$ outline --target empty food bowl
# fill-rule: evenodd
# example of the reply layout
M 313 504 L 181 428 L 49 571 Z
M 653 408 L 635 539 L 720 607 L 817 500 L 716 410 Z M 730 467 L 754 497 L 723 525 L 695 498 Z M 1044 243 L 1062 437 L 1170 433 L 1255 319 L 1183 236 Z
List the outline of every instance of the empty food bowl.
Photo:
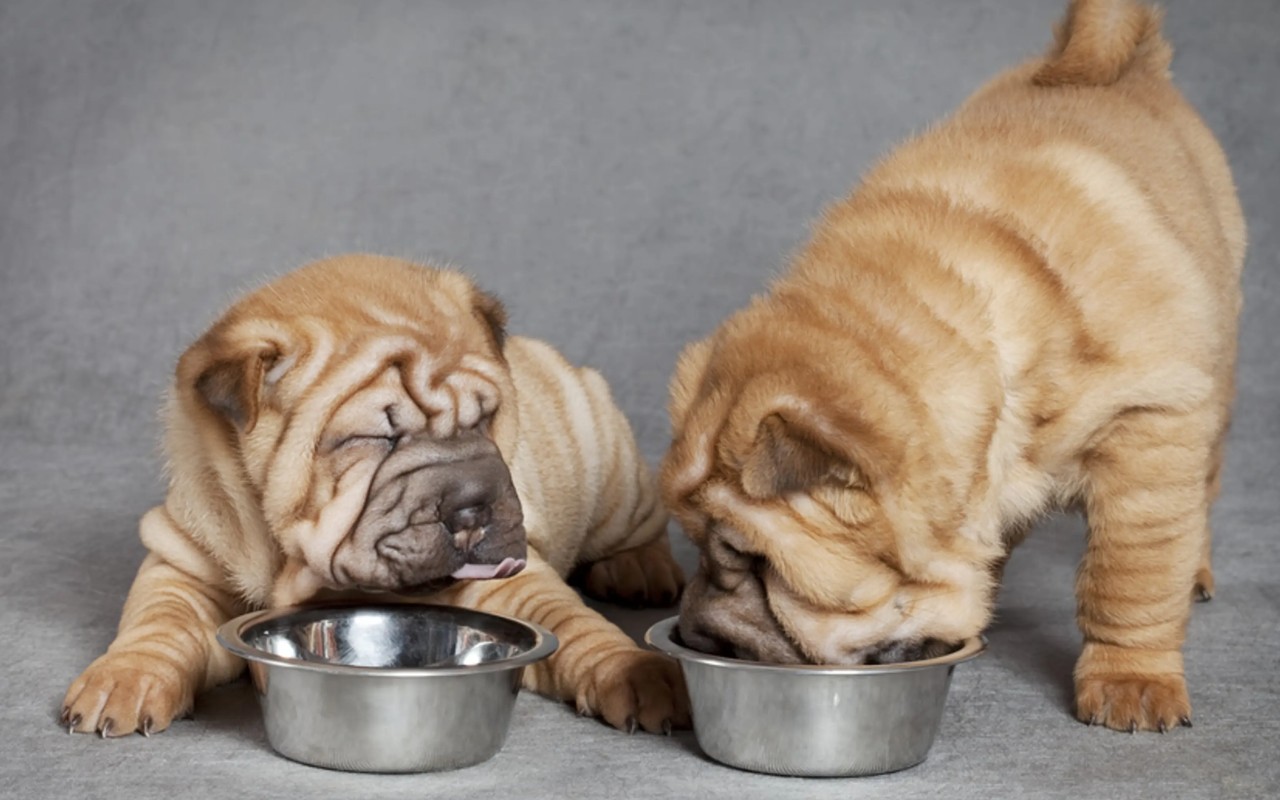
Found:
M 480 763 L 495 755 L 505 741 L 524 668 L 552 655 L 559 645 L 553 634 L 539 626 L 501 616 L 455 607 L 419 604 L 340 605 L 281 608 L 247 614 L 222 625 L 217 635 L 221 645 L 248 662 L 263 711 L 268 740 L 276 751 L 291 759 L 316 766 L 360 772 L 416 772 L 453 769 Z

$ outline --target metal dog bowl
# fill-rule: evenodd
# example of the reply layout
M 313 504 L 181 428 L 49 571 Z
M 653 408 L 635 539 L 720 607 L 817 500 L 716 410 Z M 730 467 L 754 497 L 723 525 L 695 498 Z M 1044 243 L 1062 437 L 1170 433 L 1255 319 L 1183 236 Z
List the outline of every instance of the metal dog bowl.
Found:
M 986 647 L 983 637 L 972 637 L 948 655 L 923 661 L 896 664 L 840 667 L 772 665 L 709 655 L 688 648 L 678 641 L 676 616 L 655 624 L 646 634 L 647 643 L 679 660 L 688 686 L 696 738 L 703 751 L 714 760 L 748 771 L 795 776 L 826 777 L 870 775 L 905 769 L 924 761 L 938 731 L 954 666 L 982 654 Z
M 220 644 L 247 661 L 262 705 L 268 740 L 274 749 L 290 759 L 322 767 L 363 772 L 415 772 L 452 769 L 477 764 L 493 756 L 505 742 L 524 667 L 553 655 L 558 645 L 555 636 L 541 627 L 505 617 L 447 606 L 383 604 L 296 607 L 251 613 L 228 622 L 217 631 Z

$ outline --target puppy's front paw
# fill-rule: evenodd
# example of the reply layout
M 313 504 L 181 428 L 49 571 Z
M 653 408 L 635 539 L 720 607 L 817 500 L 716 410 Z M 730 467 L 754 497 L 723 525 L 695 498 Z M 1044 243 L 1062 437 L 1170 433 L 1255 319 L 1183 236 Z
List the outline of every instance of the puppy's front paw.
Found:
M 1163 732 L 1178 725 L 1191 726 L 1191 707 L 1179 653 L 1175 651 L 1143 651 L 1091 643 L 1086 646 L 1075 671 L 1076 717 L 1089 724 L 1100 724 L 1116 730 L 1132 732 L 1143 730 Z
M 175 716 L 191 708 L 195 692 L 178 676 L 176 668 L 162 659 L 146 654 L 119 652 L 105 654 L 93 662 L 71 686 L 64 699 L 60 720 L 70 732 L 99 733 L 103 738 L 125 736 L 137 731 L 146 735 L 166 729 Z
M 1076 683 L 1076 713 L 1079 720 L 1093 724 L 1101 724 L 1116 730 L 1133 732 L 1140 730 L 1163 732 L 1179 724 L 1189 726 L 1191 709 L 1184 679 L 1180 676 L 1119 677 L 1085 679 Z
M 669 733 L 673 729 L 684 729 L 690 726 L 689 703 L 685 683 L 678 664 L 663 655 L 629 647 L 609 655 L 596 665 L 588 684 L 577 695 L 576 706 L 582 715 L 598 715 L 611 725 L 630 733 L 639 728 L 651 733 Z

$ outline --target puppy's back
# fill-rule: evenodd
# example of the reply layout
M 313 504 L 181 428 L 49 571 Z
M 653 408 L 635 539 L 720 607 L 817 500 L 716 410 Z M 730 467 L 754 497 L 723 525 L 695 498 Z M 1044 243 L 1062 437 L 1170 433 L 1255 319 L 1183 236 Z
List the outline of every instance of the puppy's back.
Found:
M 1027 280 L 1041 289 L 1011 293 L 1016 304 L 1038 294 L 1060 306 L 1075 306 L 1079 325 L 1105 347 L 1133 356 L 1178 352 L 1203 368 L 1230 361 L 1246 232 L 1226 158 L 1211 132 L 1169 79 L 1171 49 L 1160 33 L 1158 12 L 1131 0 L 1081 0 L 1073 3 L 1048 54 L 1002 74 L 974 94 L 951 118 L 899 149 L 871 171 L 843 214 L 838 206 L 828 219 L 867 233 L 901 213 L 875 210 L 886 203 L 932 206 L 938 215 L 958 211 L 980 217 L 1023 241 L 1029 254 Z M 999 299 L 1001 277 L 981 260 L 953 266 L 967 281 Z
M 524 486 L 516 485 L 525 506 L 530 542 L 563 575 L 574 567 L 623 548 L 645 544 L 665 530 L 666 515 L 658 500 L 654 476 L 638 451 L 630 425 L 615 403 L 604 379 L 593 369 L 573 366 L 549 344 L 533 339 L 511 336 L 504 348 L 518 400 L 519 437 L 509 458 L 520 462 L 513 475 L 529 476 Z

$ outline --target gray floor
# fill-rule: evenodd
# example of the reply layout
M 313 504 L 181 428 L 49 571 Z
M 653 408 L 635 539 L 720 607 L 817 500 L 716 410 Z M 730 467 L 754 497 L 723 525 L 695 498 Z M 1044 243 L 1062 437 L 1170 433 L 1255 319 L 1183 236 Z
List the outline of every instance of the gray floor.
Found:
M 1273 0 L 1169 0 L 1167 29 L 1179 48 L 1175 73 L 1229 150 L 1251 226 L 1238 412 L 1224 496 L 1216 511 L 1219 599 L 1196 610 L 1186 654 L 1197 725 L 1166 735 L 1125 736 L 1076 724 L 1069 715 L 1069 674 L 1077 643 L 1070 590 L 1081 529 L 1074 519 L 1047 523 L 1013 561 L 988 656 L 958 671 L 943 730 L 928 762 L 904 774 L 853 781 L 805 781 L 739 774 L 701 758 L 691 737 L 626 737 L 541 698 L 524 696 L 505 751 L 477 768 L 439 776 L 375 777 L 325 772 L 285 762 L 268 751 L 248 687 L 236 684 L 201 699 L 196 717 L 151 740 L 69 737 L 53 720 L 64 687 L 107 643 L 141 552 L 135 519 L 162 496 L 154 409 L 176 356 L 229 298 L 258 279 L 315 257 L 359 248 L 458 262 L 508 301 L 515 331 L 542 337 L 607 374 L 650 459 L 666 444 L 665 385 L 678 350 L 759 289 L 825 202 L 843 193 L 879 152 L 947 110 L 988 75 L 1046 43 L 1060 0 L 909 0 L 904 2 L 640 3 L 624 0 L 447 3 L 329 2 L 215 3 L 0 1 L 0 654 L 0 794 L 24 797 L 310 796 L 723 797 L 1252 797 L 1280 797 L 1280 597 L 1275 518 L 1280 509 L 1280 372 L 1273 343 L 1280 334 L 1280 169 L 1280 6 Z M 634 631 L 659 615 L 620 615 Z

